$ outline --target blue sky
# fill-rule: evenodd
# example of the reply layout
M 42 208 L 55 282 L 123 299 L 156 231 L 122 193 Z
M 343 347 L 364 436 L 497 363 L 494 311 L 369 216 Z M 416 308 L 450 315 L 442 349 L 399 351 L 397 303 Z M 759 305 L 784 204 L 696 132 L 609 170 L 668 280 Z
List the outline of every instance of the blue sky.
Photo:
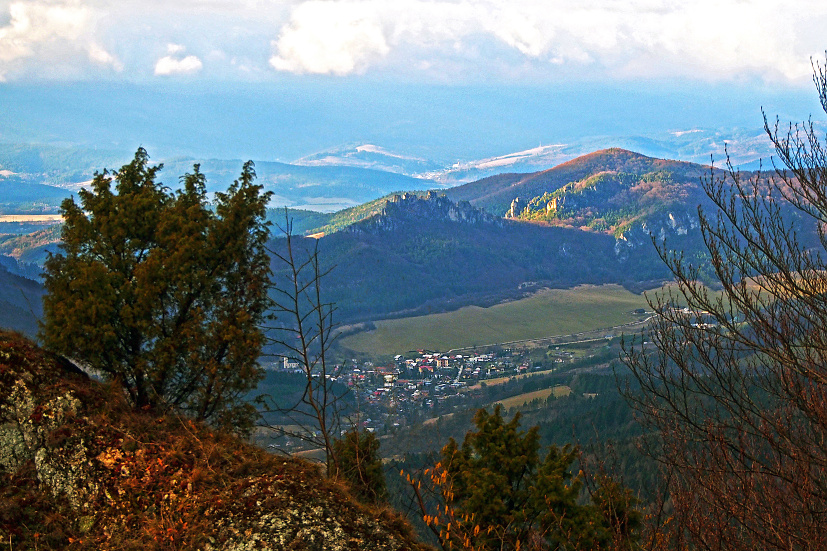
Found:
M 701 127 L 760 127 L 760 108 L 798 121 L 817 111 L 810 59 L 824 60 L 827 1 L 691 0 L 568 1 L 546 0 L 34 0 L 0 1 L 0 139 L 95 144 L 105 147 L 157 146 L 162 153 L 289 159 L 343 143 L 368 141 L 448 159 L 488 155 L 585 136 L 655 134 Z

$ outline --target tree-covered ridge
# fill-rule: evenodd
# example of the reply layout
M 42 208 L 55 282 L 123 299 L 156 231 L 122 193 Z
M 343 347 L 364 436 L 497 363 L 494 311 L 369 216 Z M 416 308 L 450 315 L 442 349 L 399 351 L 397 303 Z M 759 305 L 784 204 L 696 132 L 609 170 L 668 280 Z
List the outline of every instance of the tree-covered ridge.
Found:
M 679 175 L 678 181 L 698 181 L 699 177 L 707 172 L 708 168 L 692 163 L 654 158 L 618 148 L 597 151 L 580 157 L 547 170 L 526 174 L 506 174 L 495 176 L 446 190 L 446 195 L 456 201 L 465 200 L 494 214 L 503 215 L 508 211 L 513 200 L 519 196 L 525 202 L 548 193 L 552 193 L 569 184 L 584 181 L 595 175 L 603 173 L 632 174 L 640 175 L 665 171 Z
M 507 215 L 523 220 L 540 221 L 587 230 L 609 233 L 620 236 L 636 222 L 644 222 L 651 216 L 672 209 L 683 211 L 693 210 L 697 205 L 709 202 L 701 188 L 696 174 L 676 171 L 672 168 L 663 168 L 639 174 L 613 170 L 602 171 L 577 181 L 573 181 L 555 190 L 526 200 L 515 200 Z
M 499 227 L 504 227 L 503 220 L 471 205 L 467 202 L 455 203 L 443 195 L 434 191 L 430 191 L 425 194 L 409 193 L 395 194 L 385 201 L 380 210 L 374 210 L 371 215 L 347 227 L 350 232 L 366 232 L 387 231 L 411 222 L 427 223 L 447 221 L 453 223 L 479 226 L 484 225 Z
M 457 203 L 434 193 L 430 197 L 402 196 L 386 205 L 381 213 L 321 238 L 318 244 L 324 266 L 336 268 L 325 286 L 327 300 L 337 303 L 339 321 L 350 322 L 449 310 L 470 304 L 492 304 L 500 300 L 524 295 L 528 289 L 540 287 L 567 287 L 585 283 L 635 283 L 662 279 L 665 273 L 651 246 L 618 255 L 613 236 L 570 228 L 556 227 L 500 218 L 465 203 Z M 296 246 L 315 247 L 314 240 Z M 276 239 L 272 245 L 277 251 L 282 245 Z
M 316 228 L 309 232 L 313 234 L 320 233 L 326 235 L 342 230 L 353 224 L 361 222 L 382 213 L 386 206 L 398 194 L 392 193 L 361 205 L 342 210 L 333 214 L 328 222 L 324 225 Z M 423 192 L 409 192 L 412 194 L 418 194 Z
M 386 213 L 387 206 L 401 196 L 412 197 L 426 197 L 428 192 L 416 191 L 391 193 L 359 205 L 331 213 L 324 213 L 306 210 L 287 208 L 286 213 L 291 222 L 291 234 L 319 237 L 337 232 L 368 219 Z M 270 208 L 266 218 L 278 228 L 282 228 L 285 224 L 285 209 Z M 278 237 L 280 232 L 276 231 L 274 236 Z

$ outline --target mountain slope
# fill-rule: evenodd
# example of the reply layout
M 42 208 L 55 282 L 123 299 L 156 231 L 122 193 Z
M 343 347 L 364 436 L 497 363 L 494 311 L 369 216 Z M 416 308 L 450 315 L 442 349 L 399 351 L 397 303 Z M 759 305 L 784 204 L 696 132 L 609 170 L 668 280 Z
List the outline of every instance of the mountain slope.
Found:
M 327 284 L 330 299 L 338 304 L 343 318 L 349 321 L 441 311 L 471 304 L 488 304 L 506 298 L 514 298 L 536 287 L 565 287 L 586 283 L 618 283 L 634 289 L 671 278 L 651 241 L 666 242 L 669 249 L 684 251 L 686 260 L 701 268 L 700 278 L 714 282 L 700 234 L 698 207 L 715 210 L 703 187 L 701 179 L 723 175 L 721 171 L 686 162 L 657 159 L 617 148 L 594 152 L 545 171 L 529 174 L 504 174 L 428 195 L 402 194 L 357 208 L 318 243 L 325 263 L 337 268 Z M 794 209 L 783 208 L 792 223 L 798 224 Z M 766 174 L 741 174 L 746 179 L 759 176 L 765 183 Z M 814 235 L 802 233 L 809 243 Z
M 334 269 L 323 285 L 327 300 L 337 303 L 339 321 L 349 322 L 441 311 L 471 304 L 491 304 L 503 299 L 519 297 L 539 287 L 566 287 L 584 283 L 623 283 L 634 286 L 643 281 L 659 281 L 668 275 L 652 246 L 635 249 L 634 255 L 617 248 L 617 240 L 610 235 L 496 217 L 467 203 L 456 203 L 431 191 L 425 198 L 405 193 L 389 200 L 379 213 L 320 239 L 296 240 L 297 247 L 310 248 L 318 245 L 324 269 Z M 285 276 L 281 266 L 273 265 L 276 281 Z M 274 240 L 272 247 L 284 247 L 283 240 Z
M 578 182 L 600 173 L 619 173 L 639 176 L 657 172 L 671 173 L 679 182 L 698 184 L 700 177 L 708 173 L 708 168 L 690 163 L 652 158 L 626 150 L 615 148 L 593 152 L 544 171 L 527 174 L 502 174 L 445 190 L 446 196 L 456 201 L 468 201 L 495 214 L 505 215 L 516 197 L 525 202 L 547 193 L 552 193 L 569 184 Z
M 44 288 L 40 283 L 13 273 L 6 267 L 3 262 L 0 266 L 0 328 L 10 329 L 22 332 L 29 336 L 34 337 L 38 329 L 37 323 L 42 315 L 42 297 L 44 293 Z M 5 256 L 2 260 L 13 260 Z

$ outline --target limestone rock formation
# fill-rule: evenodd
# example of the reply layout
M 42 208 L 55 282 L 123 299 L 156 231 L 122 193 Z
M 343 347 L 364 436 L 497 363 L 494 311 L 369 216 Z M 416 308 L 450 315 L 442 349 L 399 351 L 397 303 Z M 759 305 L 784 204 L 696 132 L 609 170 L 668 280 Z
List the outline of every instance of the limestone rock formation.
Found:
M 429 224 L 437 222 L 450 222 L 468 225 L 488 225 L 503 227 L 503 220 L 475 207 L 465 201 L 455 203 L 446 197 L 430 190 L 423 198 L 414 193 L 405 193 L 394 195 L 385 203 L 384 207 L 380 213 L 350 226 L 345 230 L 352 233 L 368 233 L 380 231 L 391 231 L 406 223 L 415 222 L 421 224 Z

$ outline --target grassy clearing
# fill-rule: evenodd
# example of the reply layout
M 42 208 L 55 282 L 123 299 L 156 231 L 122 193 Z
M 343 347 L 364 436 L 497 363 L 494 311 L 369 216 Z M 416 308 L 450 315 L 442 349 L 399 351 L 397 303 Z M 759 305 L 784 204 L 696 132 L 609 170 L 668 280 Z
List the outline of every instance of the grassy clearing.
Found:
M 568 396 L 571 392 L 570 387 L 561 385 L 551 388 L 539 390 L 515 396 L 496 402 L 496 404 L 501 404 L 504 409 L 517 408 L 521 407 L 535 400 L 545 400 L 552 395 L 556 397 Z
M 455 415 L 453 414 L 455 413 L 448 413 L 438 417 L 427 419 L 421 423 L 426 426 L 429 425 L 434 425 L 440 420 L 448 420 Z
M 377 322 L 375 330 L 346 337 L 341 340 L 342 346 L 357 352 L 373 354 L 395 354 L 417 349 L 445 350 L 470 346 L 480 346 L 518 340 L 570 334 L 629 323 L 637 319 L 630 313 L 635 309 L 648 307 L 643 295 L 634 294 L 617 285 L 581 286 L 572 289 L 546 289 L 524 299 L 503 303 L 487 308 L 472 306 L 452 312 Z

